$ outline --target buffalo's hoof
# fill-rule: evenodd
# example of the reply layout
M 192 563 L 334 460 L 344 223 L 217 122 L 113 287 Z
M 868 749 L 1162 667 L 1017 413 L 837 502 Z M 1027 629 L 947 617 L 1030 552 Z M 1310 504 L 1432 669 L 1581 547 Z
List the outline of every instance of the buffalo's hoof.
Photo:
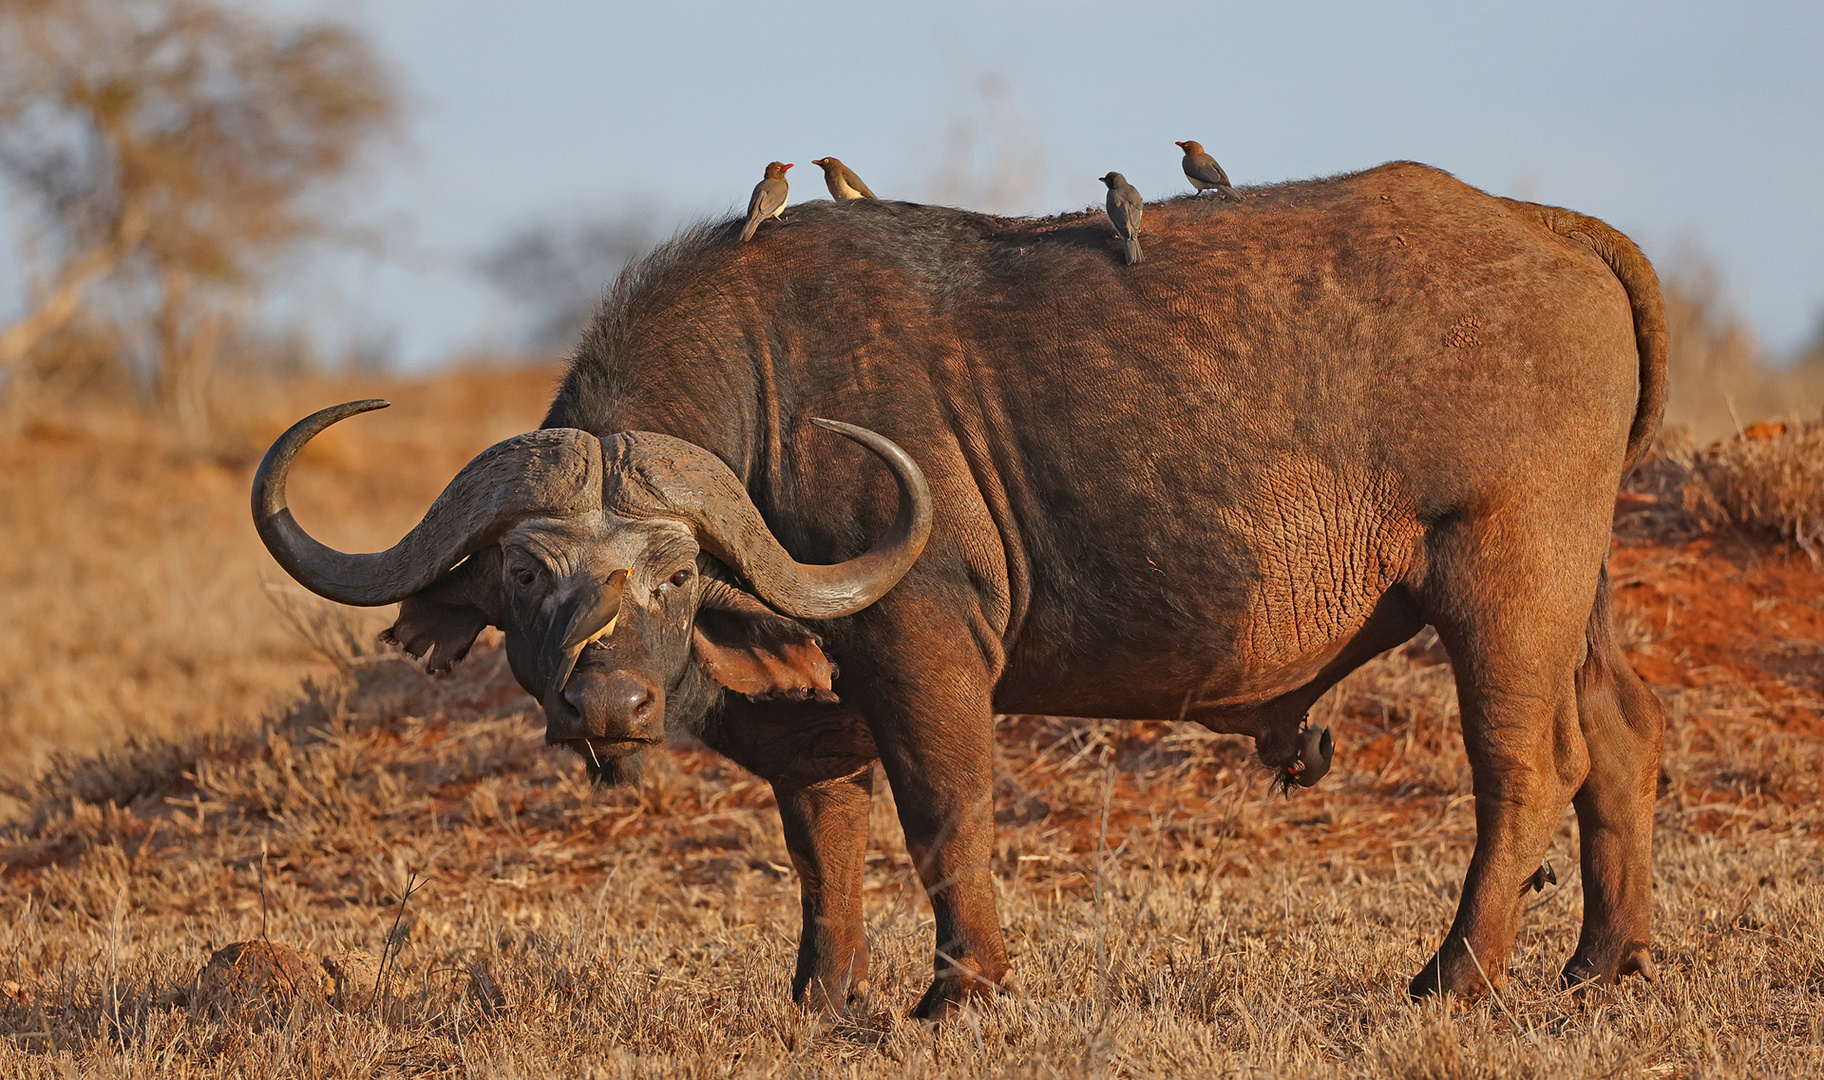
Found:
M 1647 946 L 1639 944 L 1629 949 L 1623 956 L 1618 968 L 1618 976 L 1623 977 L 1636 973 L 1649 983 L 1657 983 L 1659 980 L 1655 963 Z
M 864 980 L 857 980 L 844 987 L 829 988 L 820 980 L 813 980 L 801 991 L 794 994 L 794 1001 L 807 1012 L 832 1017 L 843 1015 L 868 994 L 869 984 Z
M 1568 988 L 1581 988 L 1593 985 L 1614 985 L 1627 975 L 1638 974 L 1648 982 L 1658 982 L 1657 970 L 1648 948 L 1643 943 L 1627 947 L 1613 962 L 1603 964 L 1579 951 L 1566 963 L 1561 976 L 1562 984 Z
M 1409 982 L 1408 994 L 1412 1000 L 1419 1001 L 1436 996 L 1439 992 L 1441 974 L 1439 962 L 1435 959 L 1429 963 Z
M 966 969 L 962 971 L 947 972 L 936 977 L 912 1011 L 913 1019 L 936 1021 L 948 1019 L 965 1005 L 985 1000 L 999 992 L 1001 988 L 997 983 Z
M 1613 981 L 1593 962 L 1580 954 L 1572 957 L 1566 964 L 1561 974 L 1561 984 L 1567 988 L 1582 988 L 1590 985 Z
M 1408 992 L 1411 999 L 1417 1001 L 1447 993 L 1467 1002 L 1478 1000 L 1488 992 L 1488 984 L 1466 952 L 1459 947 L 1452 958 L 1447 959 L 1442 951 L 1423 967 L 1409 984 Z

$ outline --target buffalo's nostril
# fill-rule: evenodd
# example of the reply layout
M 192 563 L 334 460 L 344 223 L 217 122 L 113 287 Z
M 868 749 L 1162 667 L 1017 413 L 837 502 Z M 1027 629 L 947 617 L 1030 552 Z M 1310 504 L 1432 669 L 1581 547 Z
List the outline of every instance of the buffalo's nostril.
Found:
M 562 695 L 576 710 L 581 718 L 581 736 L 591 738 L 639 738 L 647 736 L 645 729 L 657 706 L 657 695 L 651 683 L 628 672 L 603 673 L 587 672 L 574 676 Z

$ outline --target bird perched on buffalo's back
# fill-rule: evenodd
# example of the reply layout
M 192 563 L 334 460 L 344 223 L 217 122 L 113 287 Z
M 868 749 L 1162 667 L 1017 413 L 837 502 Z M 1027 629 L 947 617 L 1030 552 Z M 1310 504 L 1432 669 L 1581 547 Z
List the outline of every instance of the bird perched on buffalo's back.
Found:
M 1242 197 L 1231 185 L 1226 173 L 1210 154 L 1205 152 L 1202 144 L 1194 140 L 1175 142 L 1183 151 L 1182 167 L 1185 174 L 1200 194 L 1205 190 L 1216 189 L 1222 197 L 1239 201 Z
M 812 163 L 822 168 L 827 186 L 834 199 L 841 201 L 860 199 L 876 199 L 875 195 L 853 170 L 833 156 L 819 159 L 814 159 Z
M 1100 178 L 1109 189 L 1106 205 L 1109 220 L 1124 242 L 1126 264 L 1132 265 L 1143 261 L 1139 237 L 1144 207 L 1143 199 L 1135 188 L 1118 172 L 1111 172 Z
M 766 166 L 764 178 L 753 188 L 741 241 L 745 242 L 752 238 L 763 219 L 780 217 L 787 203 L 789 187 L 785 174 L 794 164 L 775 161 Z

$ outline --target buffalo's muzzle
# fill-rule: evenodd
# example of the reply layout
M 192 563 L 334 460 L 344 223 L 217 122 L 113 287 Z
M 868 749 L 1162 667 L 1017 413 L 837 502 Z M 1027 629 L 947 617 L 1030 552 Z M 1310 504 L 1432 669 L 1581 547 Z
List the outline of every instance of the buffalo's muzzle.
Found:
M 656 741 L 659 736 L 663 709 L 663 692 L 648 680 L 632 672 L 622 670 L 613 672 L 584 671 L 573 676 L 563 690 L 559 708 L 547 708 L 546 743 L 553 745 L 585 741 L 592 744 L 615 743 L 625 741 L 644 743 Z

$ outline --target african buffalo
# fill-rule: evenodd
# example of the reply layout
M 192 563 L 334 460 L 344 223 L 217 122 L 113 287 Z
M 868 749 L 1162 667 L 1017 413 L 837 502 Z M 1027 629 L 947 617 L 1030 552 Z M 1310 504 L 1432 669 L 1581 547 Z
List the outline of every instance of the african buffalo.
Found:
M 390 637 L 437 669 L 458 660 L 484 625 L 502 627 L 516 678 L 544 705 L 548 742 L 573 745 L 600 779 L 622 778 L 666 729 L 690 731 L 773 784 L 801 888 L 804 918 L 793 995 L 838 1004 L 868 968 L 860 888 L 874 761 L 882 761 L 936 918 L 935 977 L 915 1011 L 934 1016 L 1002 981 L 1008 964 L 991 887 L 991 718 L 995 711 L 1186 720 L 1253 738 L 1263 764 L 1309 781 L 1328 755 L 1302 721 L 1320 694 L 1367 660 L 1433 624 L 1453 660 L 1476 799 L 1477 840 L 1454 925 L 1410 990 L 1475 994 L 1505 979 L 1520 902 L 1567 802 L 1579 815 L 1585 920 L 1567 982 L 1649 974 L 1650 849 L 1662 712 L 1612 637 L 1605 563 L 1617 484 L 1646 448 L 1663 411 L 1667 335 L 1655 273 L 1633 243 L 1602 222 L 1565 210 L 1493 197 L 1419 164 L 1395 163 L 1354 175 L 1257 189 L 1241 205 L 1176 198 L 1147 208 L 1148 261 L 1129 267 L 1098 211 L 1029 221 L 898 202 L 810 203 L 745 245 L 736 219 L 691 230 L 623 274 L 580 344 L 541 430 L 500 443 L 463 469 L 413 532 L 383 554 L 344 555 L 309 538 L 285 509 L 284 479 L 296 451 L 319 430 L 378 401 L 330 408 L 299 423 L 267 455 L 254 484 L 254 518 L 271 553 L 300 583 L 343 604 L 402 604 Z

